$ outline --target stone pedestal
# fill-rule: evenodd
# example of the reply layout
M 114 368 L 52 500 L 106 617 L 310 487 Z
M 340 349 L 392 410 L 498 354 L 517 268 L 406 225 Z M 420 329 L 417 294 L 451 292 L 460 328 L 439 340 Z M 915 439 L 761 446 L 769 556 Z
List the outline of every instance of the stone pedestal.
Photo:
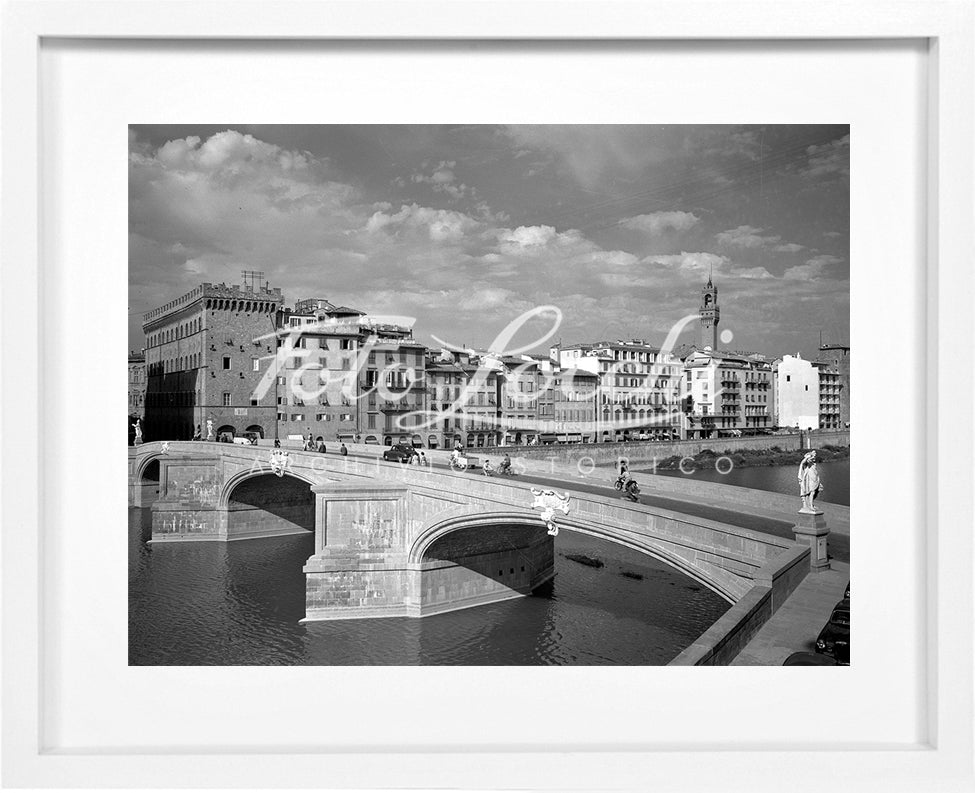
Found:
M 797 524 L 793 528 L 797 543 L 810 547 L 810 567 L 813 572 L 822 572 L 830 569 L 828 557 L 828 539 L 829 529 L 822 512 L 818 510 L 814 512 L 798 512 Z

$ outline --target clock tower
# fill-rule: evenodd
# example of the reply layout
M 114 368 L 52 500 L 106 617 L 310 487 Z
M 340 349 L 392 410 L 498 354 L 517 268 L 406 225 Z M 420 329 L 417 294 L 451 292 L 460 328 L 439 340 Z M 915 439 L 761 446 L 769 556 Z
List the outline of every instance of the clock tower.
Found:
M 717 331 L 720 315 L 720 310 L 718 304 L 718 289 L 713 285 L 711 275 L 702 291 L 702 297 L 700 309 L 701 329 L 701 348 L 709 347 L 715 351 L 719 348 L 717 344 L 718 336 Z

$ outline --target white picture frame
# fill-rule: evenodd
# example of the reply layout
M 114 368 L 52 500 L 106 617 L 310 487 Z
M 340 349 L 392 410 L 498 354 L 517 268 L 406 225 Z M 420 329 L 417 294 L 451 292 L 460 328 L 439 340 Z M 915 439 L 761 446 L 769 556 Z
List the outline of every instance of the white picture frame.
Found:
M 954 791 L 973 790 L 973 694 L 972 393 L 973 195 L 973 3 L 945 0 L 923 3 L 676 2 L 478 2 L 474 0 L 373 0 L 272 4 L 222 3 L 82 2 L 5 2 L 3 9 L 3 336 L 3 785 L 11 787 L 275 787 L 540 789 L 777 790 L 864 789 Z M 66 75 L 45 67 L 44 42 L 197 40 L 196 48 L 221 47 L 221 40 L 349 40 L 358 42 L 448 40 L 520 40 L 631 46 L 635 40 L 777 42 L 776 47 L 809 40 L 882 41 L 909 39 L 926 45 L 927 271 L 915 295 L 925 317 L 922 433 L 926 458 L 916 485 L 926 506 L 927 529 L 919 548 L 924 572 L 922 676 L 912 682 L 924 702 L 914 743 L 878 743 L 869 736 L 841 747 L 810 741 L 798 747 L 787 740 L 790 724 L 780 724 L 781 740 L 742 740 L 750 714 L 715 712 L 728 725 L 727 740 L 702 747 L 680 741 L 645 744 L 618 739 L 569 742 L 553 735 L 540 712 L 520 715 L 539 722 L 535 740 L 507 741 L 495 725 L 483 740 L 460 745 L 362 744 L 369 727 L 351 725 L 361 742 L 326 745 L 296 741 L 130 747 L 59 742 L 60 732 L 48 728 L 65 704 L 58 696 L 64 660 L 53 625 L 64 594 L 42 575 L 48 555 L 58 554 L 59 482 L 47 476 L 53 459 L 83 465 L 77 439 L 56 434 L 55 371 L 73 373 L 70 383 L 85 383 L 86 369 L 49 353 L 52 341 L 43 321 L 46 300 L 65 298 L 49 263 L 64 256 L 65 241 L 52 238 L 43 221 L 55 200 L 42 189 L 58 178 L 63 162 L 44 157 L 59 130 L 43 126 L 45 102 Z M 575 691 L 609 685 L 606 677 L 578 669 L 559 670 L 561 685 Z M 424 670 L 414 679 L 427 690 L 460 681 L 458 670 Z M 824 692 L 809 687 L 809 718 L 828 719 Z M 887 450 L 863 435 L 860 455 L 883 462 Z M 124 477 L 120 462 L 95 457 L 107 477 Z M 188 670 L 218 689 L 225 683 L 210 670 Z M 270 669 L 252 673 L 262 686 L 278 685 Z M 125 227 L 125 206 L 110 208 L 121 235 Z M 380 707 L 387 698 L 374 692 L 363 696 L 367 707 Z M 316 669 L 296 670 L 309 687 L 317 684 Z M 652 707 L 634 696 L 638 711 Z M 105 701 L 109 719 L 118 703 Z M 498 682 L 486 672 L 480 682 Z M 301 712 L 297 702 L 285 714 Z

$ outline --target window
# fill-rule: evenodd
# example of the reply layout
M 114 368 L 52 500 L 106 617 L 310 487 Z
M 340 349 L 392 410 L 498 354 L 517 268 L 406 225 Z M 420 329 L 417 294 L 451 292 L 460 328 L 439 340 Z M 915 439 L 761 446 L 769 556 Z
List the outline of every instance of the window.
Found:
M 326 419 L 326 415 L 328 414 L 322 413 L 317 413 L 316 416 L 316 421 L 325 421 Z
M 259 401 L 257 400 L 259 399 L 251 398 L 250 402 L 251 406 L 258 406 Z
M 223 392 L 223 406 L 231 406 L 231 392 Z
M 787 375 L 786 377 L 786 381 L 789 382 L 791 382 L 791 375 Z
M 260 360 L 257 358 L 252 358 L 252 371 L 256 372 L 260 372 Z
M 340 350 L 349 350 L 353 349 L 353 343 L 352 339 L 340 339 Z
M 299 422 L 304 420 L 304 415 L 300 413 L 292 413 L 290 419 L 292 421 Z
M 231 369 L 231 356 L 223 356 L 223 370 L 227 370 Z
M 286 383 L 286 378 L 284 377 L 279 376 L 278 378 L 277 376 L 277 385 L 285 385 Z
M 367 429 L 375 429 L 376 423 L 376 416 L 373 414 L 368 414 L 367 419 Z
M 809 387 L 807 384 L 805 387 L 805 391 L 807 391 L 808 393 Z
M 287 416 L 285 413 L 279 412 L 277 414 L 277 421 L 285 421 L 287 420 Z

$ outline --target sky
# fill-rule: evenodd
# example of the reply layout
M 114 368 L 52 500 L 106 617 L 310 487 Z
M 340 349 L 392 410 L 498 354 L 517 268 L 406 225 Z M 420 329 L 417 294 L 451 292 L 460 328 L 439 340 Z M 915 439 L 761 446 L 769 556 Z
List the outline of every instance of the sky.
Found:
M 541 313 L 524 326 L 514 341 L 529 346 L 548 332 L 563 343 L 640 338 L 659 346 L 678 320 L 697 311 L 709 273 L 718 287 L 723 349 L 814 357 L 821 341 L 849 343 L 849 127 L 840 125 L 694 126 L 336 126 L 225 125 L 131 125 L 129 132 L 129 347 L 143 348 L 142 313 L 182 295 L 203 282 L 242 284 L 241 270 L 262 270 L 271 286 L 282 288 L 287 305 L 306 297 L 320 297 L 376 315 L 416 317 L 415 336 L 420 342 L 488 349 L 508 324 L 535 306 L 556 305 L 563 314 L 557 329 L 552 313 Z M 697 322 L 684 330 L 679 342 L 698 342 Z

